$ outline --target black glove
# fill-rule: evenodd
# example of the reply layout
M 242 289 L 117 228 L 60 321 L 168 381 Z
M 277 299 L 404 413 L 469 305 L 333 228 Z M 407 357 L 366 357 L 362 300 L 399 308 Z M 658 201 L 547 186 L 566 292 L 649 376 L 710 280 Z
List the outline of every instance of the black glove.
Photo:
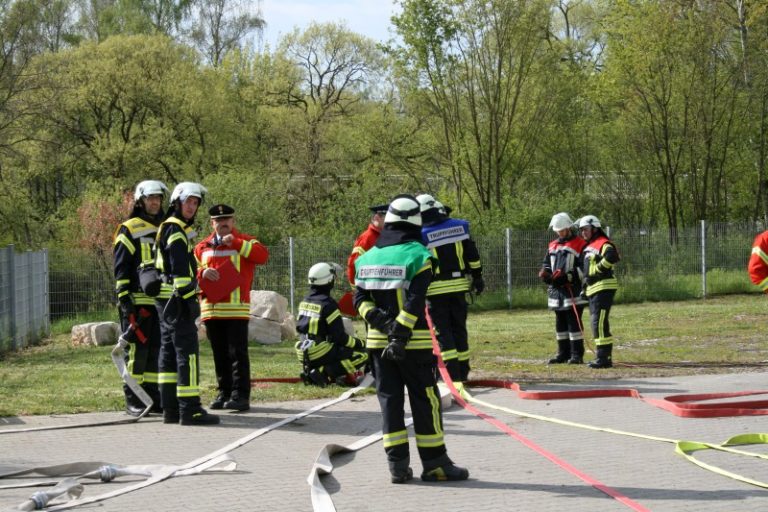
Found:
M 358 351 L 365 349 L 365 344 L 361 339 L 357 338 L 353 338 L 354 340 L 353 350 Z
M 399 362 L 405 360 L 406 354 L 406 349 L 407 339 L 394 336 L 390 336 L 388 345 L 385 348 L 382 353 L 382 358 L 395 362 Z
M 552 284 L 552 273 L 547 268 L 543 268 L 539 271 L 538 276 L 544 283 L 548 284 Z
M 382 332 L 388 332 L 392 320 L 387 312 L 380 308 L 374 307 L 366 314 L 365 319 L 370 326 Z
M 568 280 L 566 274 L 560 269 L 556 269 L 552 275 L 552 283 L 556 286 L 561 286 L 565 284 Z
M 485 283 L 482 276 L 478 275 L 473 277 L 471 287 L 475 294 L 479 296 L 483 292 L 485 287 Z
M 123 318 L 128 319 L 131 314 L 135 316 L 136 312 L 134 303 L 132 298 L 130 294 L 126 294 L 118 297 L 118 306 L 120 313 Z

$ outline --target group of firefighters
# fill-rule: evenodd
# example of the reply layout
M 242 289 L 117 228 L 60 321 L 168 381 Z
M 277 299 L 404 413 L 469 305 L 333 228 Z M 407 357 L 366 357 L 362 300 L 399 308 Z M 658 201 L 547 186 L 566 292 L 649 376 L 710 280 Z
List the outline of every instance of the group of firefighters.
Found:
M 306 384 L 325 386 L 332 383 L 354 385 L 369 371 L 373 374 L 383 417 L 383 440 L 393 484 L 412 479 L 404 408 L 407 388 L 424 481 L 464 480 L 470 473 L 452 462 L 445 447 L 429 316 L 449 376 L 460 389 L 470 370 L 467 327 L 467 293 L 481 294 L 485 288 L 480 257 L 467 221 L 450 217 L 451 209 L 428 194 L 401 194 L 387 204 L 370 207 L 372 215 L 368 229 L 359 236 L 348 259 L 346 273 L 351 308 L 365 320 L 365 342 L 345 326 L 342 311 L 330 292 L 345 269 L 334 263 L 319 262 L 308 271 L 309 292 L 298 307 L 296 353 L 302 365 L 301 377 Z M 121 324 L 129 342 L 127 369 L 154 401 L 150 412 L 162 413 L 164 423 L 203 425 L 219 424 L 219 417 L 206 411 L 200 402 L 198 330 L 194 320 L 201 316 L 213 352 L 218 394 L 209 409 L 249 410 L 250 364 L 248 353 L 249 294 L 255 266 L 267 263 L 268 251 L 257 239 L 234 229 L 234 208 L 220 203 L 208 209 L 213 233 L 195 245 L 194 219 L 208 191 L 200 183 L 181 182 L 171 193 L 161 181 L 149 180 L 137 184 L 131 217 L 119 225 L 114 238 L 115 277 Z M 612 344 L 608 317 L 617 285 L 613 269 L 620 256 L 596 217 L 588 215 L 574 222 L 566 213 L 558 213 L 549 225 L 559 237 L 550 243 L 538 277 L 548 284 L 548 306 L 555 312 L 558 353 L 549 363 L 583 363 L 584 339 L 580 316 L 588 301 L 598 357 L 589 365 L 594 368 L 612 367 Z M 126 384 L 126 411 L 140 416 L 146 407 Z

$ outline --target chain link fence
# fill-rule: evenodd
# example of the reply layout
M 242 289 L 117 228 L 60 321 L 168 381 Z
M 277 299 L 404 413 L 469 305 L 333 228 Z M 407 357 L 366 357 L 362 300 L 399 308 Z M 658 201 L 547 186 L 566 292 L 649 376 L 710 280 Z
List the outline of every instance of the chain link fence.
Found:
M 753 239 L 763 228 L 757 225 L 709 224 L 703 222 L 698 226 L 674 230 L 659 228 L 606 228 L 623 258 L 615 269 L 621 285 L 616 301 L 632 302 L 650 300 L 701 298 L 713 293 L 737 293 L 752 290 L 746 271 Z M 498 234 L 475 237 L 482 259 L 486 289 L 483 299 L 499 306 L 545 305 L 544 288 L 536 276 L 548 246 L 555 234 L 547 230 L 516 230 L 508 229 Z M 50 250 L 50 311 L 52 319 L 87 313 L 116 311 L 111 261 L 77 253 Z M 307 289 L 306 273 L 313 264 L 320 261 L 336 262 L 344 266 L 352 245 L 315 238 L 290 238 L 280 244 L 269 246 L 270 256 L 268 264 L 257 268 L 253 289 L 273 290 L 286 297 L 293 311 Z

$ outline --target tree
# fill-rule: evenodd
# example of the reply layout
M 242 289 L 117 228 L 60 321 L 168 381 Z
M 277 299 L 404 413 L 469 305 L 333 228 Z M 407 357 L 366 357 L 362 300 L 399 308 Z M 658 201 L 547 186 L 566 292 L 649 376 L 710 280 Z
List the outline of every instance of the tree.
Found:
M 220 66 L 227 53 L 235 49 L 242 49 L 245 38 L 253 32 L 262 30 L 264 26 L 264 21 L 260 14 L 248 12 L 247 8 L 250 3 L 240 0 L 212 0 L 198 3 L 197 19 L 194 23 L 191 35 L 192 40 L 211 66 L 216 67 Z
M 608 20 L 608 45 L 604 83 L 619 86 L 612 93 L 621 123 L 615 125 L 627 128 L 620 134 L 624 142 L 622 159 L 624 164 L 655 173 L 665 219 L 673 235 L 678 227 L 702 219 L 721 221 L 729 218 L 730 184 L 740 175 L 730 159 L 736 143 L 736 120 L 740 115 L 742 104 L 736 86 L 741 71 L 732 46 L 732 28 L 720 18 L 722 4 L 718 2 L 641 2 L 617 1 Z
M 551 13 L 550 2 L 539 0 L 524 2 L 464 0 L 402 0 L 402 13 L 392 19 L 403 44 L 393 50 L 407 81 L 407 94 L 416 96 L 426 103 L 439 121 L 440 134 L 460 207 L 464 193 L 477 211 L 504 208 L 506 195 L 515 193 L 518 182 L 529 170 L 538 147 L 539 134 L 552 117 L 554 103 L 546 86 L 552 76 L 554 56 L 545 43 Z

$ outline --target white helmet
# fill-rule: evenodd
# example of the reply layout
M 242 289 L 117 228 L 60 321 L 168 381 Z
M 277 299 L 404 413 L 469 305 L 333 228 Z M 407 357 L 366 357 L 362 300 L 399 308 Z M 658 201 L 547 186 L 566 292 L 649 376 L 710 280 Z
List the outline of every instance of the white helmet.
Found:
M 585 215 L 579 219 L 578 227 L 580 228 L 589 226 L 595 228 L 600 228 L 601 224 L 599 220 L 596 216 L 592 215 Z
M 311 285 L 324 285 L 332 283 L 341 268 L 338 264 L 322 262 L 321 263 L 317 263 L 311 267 L 308 273 L 308 283 Z
M 554 215 L 551 220 L 549 226 L 553 231 L 557 232 L 562 230 L 571 228 L 574 224 L 574 222 L 567 213 L 561 212 Z
M 422 223 L 421 212 L 420 214 L 421 207 L 418 201 L 412 195 L 404 194 L 395 197 L 390 204 L 383 223 L 388 224 L 402 222 L 410 224 L 414 226 L 421 227 Z
M 172 203 L 178 199 L 180 202 L 184 202 L 189 197 L 199 197 L 201 205 L 207 192 L 208 192 L 206 188 L 200 184 L 192 182 L 181 182 L 174 189 L 169 200 Z
M 428 194 L 421 194 L 415 197 L 420 206 L 420 211 L 423 212 L 435 208 L 439 208 L 439 203 L 432 195 Z
M 134 200 L 138 202 L 141 198 L 153 195 L 161 195 L 165 198 L 168 194 L 169 190 L 163 182 L 155 180 L 146 180 L 141 182 L 136 186 L 134 194 Z

